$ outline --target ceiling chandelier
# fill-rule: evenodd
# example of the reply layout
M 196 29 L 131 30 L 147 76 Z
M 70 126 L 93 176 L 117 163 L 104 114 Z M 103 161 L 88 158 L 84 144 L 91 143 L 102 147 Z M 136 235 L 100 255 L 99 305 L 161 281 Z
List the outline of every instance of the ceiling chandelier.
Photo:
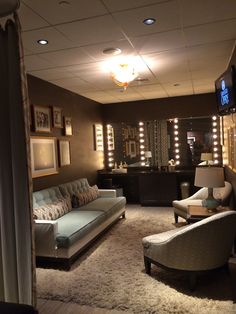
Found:
M 123 88 L 125 91 L 130 82 L 132 82 L 138 75 L 138 73 L 132 65 L 125 63 L 121 63 L 123 64 L 118 64 L 115 66 L 114 67 L 111 74 L 113 80 L 118 86 L 123 87 Z

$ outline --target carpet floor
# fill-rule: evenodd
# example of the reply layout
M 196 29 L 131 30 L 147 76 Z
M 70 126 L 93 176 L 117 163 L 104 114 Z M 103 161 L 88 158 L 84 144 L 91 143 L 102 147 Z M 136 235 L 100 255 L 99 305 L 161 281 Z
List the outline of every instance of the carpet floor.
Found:
M 148 235 L 165 231 L 178 227 L 184 222 L 174 225 L 173 211 L 171 208 L 149 207 L 142 207 L 138 205 L 127 205 L 126 219 L 121 219 L 112 228 L 93 244 L 91 248 L 87 251 L 75 262 L 70 271 L 65 271 L 37 268 L 37 289 L 39 298 L 75 303 L 108 309 L 113 309 L 127 311 L 133 313 L 159 314 L 170 313 L 215 314 L 236 313 L 236 304 L 233 303 L 230 276 L 223 271 L 210 273 L 199 278 L 196 292 L 191 292 L 188 288 L 187 278 L 181 274 L 164 270 L 152 265 L 152 276 L 147 275 L 144 270 L 142 246 L 142 238 Z

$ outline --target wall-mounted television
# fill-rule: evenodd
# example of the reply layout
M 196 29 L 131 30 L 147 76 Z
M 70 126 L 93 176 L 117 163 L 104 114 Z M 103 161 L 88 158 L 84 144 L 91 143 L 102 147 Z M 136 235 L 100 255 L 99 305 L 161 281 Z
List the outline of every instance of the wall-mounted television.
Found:
M 224 115 L 232 113 L 230 112 L 235 112 L 236 108 L 236 83 L 235 78 L 236 80 L 235 72 L 235 68 L 236 67 L 232 66 L 222 74 L 215 82 L 215 89 L 217 100 L 218 111 L 219 115 Z

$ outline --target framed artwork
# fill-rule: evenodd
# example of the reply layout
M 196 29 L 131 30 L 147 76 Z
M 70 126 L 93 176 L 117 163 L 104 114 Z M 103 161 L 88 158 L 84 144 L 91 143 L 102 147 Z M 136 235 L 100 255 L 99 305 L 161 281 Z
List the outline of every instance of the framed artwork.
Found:
M 57 163 L 56 142 L 56 138 L 52 137 L 31 137 L 30 139 L 31 159 L 32 177 L 34 178 L 58 173 Z
M 137 153 L 136 148 L 136 142 L 134 141 L 130 141 L 128 142 L 129 148 L 129 154 L 131 158 L 132 158 L 136 157 Z
M 62 109 L 59 107 L 53 106 L 52 110 L 53 112 L 53 127 L 56 128 L 63 128 L 62 112 Z
M 94 126 L 94 130 L 95 146 L 95 150 L 98 151 L 103 151 L 104 149 L 103 132 L 103 128 L 102 124 L 95 124 Z
M 70 153 L 70 142 L 67 140 L 59 140 L 59 158 L 60 166 L 66 166 L 71 164 Z
M 34 126 L 35 132 L 51 132 L 51 120 L 50 107 L 45 106 L 41 106 L 35 105 L 34 107 L 33 105 L 33 110 Z
M 69 136 L 73 134 L 72 131 L 72 118 L 70 117 L 64 117 L 64 121 L 65 135 Z

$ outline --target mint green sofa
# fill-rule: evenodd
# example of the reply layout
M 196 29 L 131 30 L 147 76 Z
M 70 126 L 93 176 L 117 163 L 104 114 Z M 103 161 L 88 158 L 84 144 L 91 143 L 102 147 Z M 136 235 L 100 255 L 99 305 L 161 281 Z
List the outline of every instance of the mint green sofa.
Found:
M 126 200 L 124 196 L 116 197 L 116 190 L 99 190 L 100 197 L 80 207 L 73 209 L 61 217 L 55 220 L 35 220 L 35 246 L 37 261 L 38 265 L 46 264 L 48 266 L 61 265 L 64 267 L 69 268 L 71 264 L 88 245 L 93 240 L 112 224 L 121 217 L 125 218 L 125 208 Z M 33 209 L 43 205 L 50 204 L 64 197 L 70 197 L 71 199 L 76 192 L 83 192 L 90 187 L 87 179 L 83 178 L 64 184 L 39 191 L 33 193 Z

